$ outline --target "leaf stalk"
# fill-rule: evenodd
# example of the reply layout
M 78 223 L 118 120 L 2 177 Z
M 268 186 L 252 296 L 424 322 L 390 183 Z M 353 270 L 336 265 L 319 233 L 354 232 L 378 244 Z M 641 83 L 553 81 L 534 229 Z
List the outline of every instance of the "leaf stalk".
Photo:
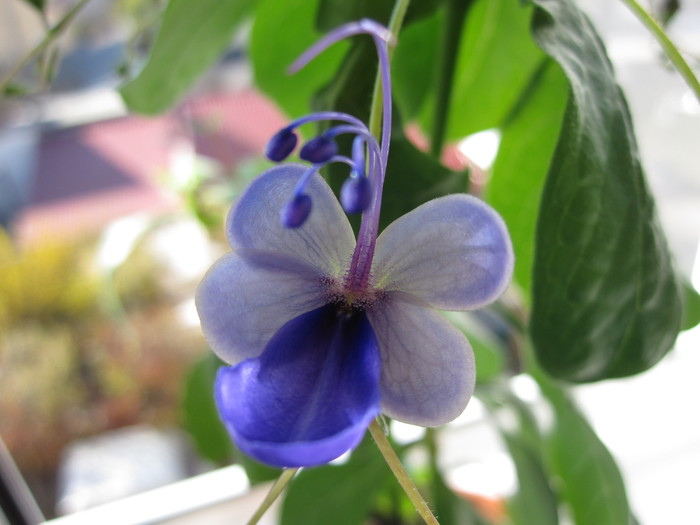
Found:
M 61 35 L 65 28 L 70 24 L 80 11 L 90 0 L 81 0 L 66 13 L 63 18 L 47 31 L 44 37 L 39 44 L 20 60 L 0 82 L 0 94 L 4 93 L 14 77 L 29 63 L 43 52 L 57 37 Z
M 247 525 L 256 525 L 265 513 L 281 494 L 289 483 L 300 469 L 298 468 L 287 468 L 289 469 L 284 469 L 278 478 L 273 484 L 265 498 L 254 514 L 247 523 Z
M 633 13 L 649 31 L 658 42 L 673 65 L 694 93 L 699 103 L 700 101 L 700 82 L 687 62 L 661 26 L 636 0 L 621 0 Z
M 388 465 L 394 474 L 405 493 L 414 506 L 416 510 L 427 525 L 439 525 L 439 523 L 433 514 L 408 473 L 405 469 L 388 440 L 384 432 L 376 419 L 369 426 L 370 432 L 374 440 Z

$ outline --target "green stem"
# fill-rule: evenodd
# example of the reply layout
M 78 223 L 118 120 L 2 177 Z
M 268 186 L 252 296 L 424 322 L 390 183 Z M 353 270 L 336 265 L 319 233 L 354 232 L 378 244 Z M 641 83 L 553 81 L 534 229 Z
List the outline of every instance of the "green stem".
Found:
M 443 34 L 441 44 L 439 66 L 436 89 L 436 98 L 430 149 L 432 156 L 440 157 L 446 132 L 448 112 L 457 57 L 465 19 L 468 10 L 472 4 L 474 0 L 447 0 Z
M 282 472 L 278 479 L 275 481 L 267 495 L 254 514 L 247 523 L 247 525 L 256 525 L 264 514 L 270 507 L 283 491 L 296 474 L 299 468 L 290 468 L 282 471 Z
M 29 63 L 43 52 L 62 32 L 65 28 L 76 16 L 79 12 L 90 0 L 80 0 L 74 7 L 69 10 L 59 22 L 49 29 L 40 43 L 35 47 L 21 60 L 20 60 L 0 82 L 0 93 L 4 93 L 6 89 L 14 77 Z
M 425 523 L 429 525 L 440 525 L 418 490 L 410 476 L 403 466 L 388 440 L 377 420 L 375 420 L 369 427 L 370 432 L 381 453 L 406 494 Z
M 381 136 L 382 120 L 382 114 L 381 77 L 379 70 L 376 77 L 372 98 L 372 104 L 370 109 L 369 128 L 370 133 L 376 137 Z M 411 0 L 397 0 L 390 18 L 388 28 L 393 36 L 397 38 L 401 29 L 406 12 Z M 389 60 L 392 59 L 395 49 L 393 46 L 389 46 L 388 52 Z
M 694 92 L 697 99 L 700 103 L 700 82 L 677 48 L 662 28 L 652 16 L 635 0 L 622 0 L 657 40 L 669 59 L 684 79 L 688 85 Z

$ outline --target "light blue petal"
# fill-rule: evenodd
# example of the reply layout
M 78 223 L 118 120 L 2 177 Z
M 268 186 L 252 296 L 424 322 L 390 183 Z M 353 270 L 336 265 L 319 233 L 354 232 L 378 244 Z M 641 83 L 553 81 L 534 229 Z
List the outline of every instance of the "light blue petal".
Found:
M 475 368 L 473 352 L 465 336 L 438 312 L 431 308 L 405 302 L 389 294 L 386 300 L 368 311 L 368 316 L 379 342 L 382 361 L 382 370 L 380 385 L 382 412 L 399 421 L 424 426 L 439 426 L 456 418 L 465 408 L 473 392 L 475 381 Z
M 513 268 L 513 254 L 510 239 L 503 221 L 493 209 L 475 197 L 467 195 L 450 195 L 424 204 L 393 222 L 378 238 L 372 271 L 377 286 L 390 291 L 396 290 L 412 294 L 438 308 L 446 310 L 463 310 L 481 307 L 495 300 L 505 289 L 510 281 Z
M 325 181 L 316 173 L 310 179 L 304 191 L 311 199 L 312 205 L 310 216 L 300 228 L 287 228 L 280 223 L 280 211 L 294 197 L 294 186 L 308 167 L 294 164 L 283 164 L 270 169 L 259 176 L 250 184 L 229 214 L 227 220 L 227 234 L 231 246 L 245 257 L 248 252 L 270 252 L 296 258 L 314 266 L 329 276 L 338 276 L 350 261 L 355 242 L 351 227 L 337 199 Z
M 325 304 L 321 282 L 322 276 L 318 271 L 278 258 L 269 255 L 266 261 L 245 260 L 235 254 L 228 254 L 218 261 L 207 273 L 199 285 L 196 296 L 196 304 L 205 338 L 215 353 L 225 361 L 232 364 L 248 358 L 258 356 L 273 335 L 284 323 L 297 316 Z
M 379 413 L 379 350 L 377 341 L 365 314 L 360 312 L 349 315 L 333 306 L 326 306 L 302 315 L 286 323 L 272 338 L 261 356 L 220 370 L 215 387 L 217 406 L 224 423 L 241 450 L 262 462 L 281 467 L 313 466 L 329 462 L 358 444 L 372 419 Z

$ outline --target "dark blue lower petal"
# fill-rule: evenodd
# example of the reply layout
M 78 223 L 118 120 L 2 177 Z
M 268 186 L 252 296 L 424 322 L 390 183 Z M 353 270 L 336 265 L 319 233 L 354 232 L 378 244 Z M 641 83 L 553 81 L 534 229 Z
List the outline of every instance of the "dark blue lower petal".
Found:
M 291 319 L 273 336 L 261 356 L 220 370 L 216 382 L 216 399 L 221 417 L 241 450 L 264 463 L 286 467 L 309 466 L 327 463 L 357 445 L 371 420 L 379 413 L 379 387 L 380 359 L 378 343 L 369 321 L 363 312 L 346 313 L 334 306 L 328 305 Z

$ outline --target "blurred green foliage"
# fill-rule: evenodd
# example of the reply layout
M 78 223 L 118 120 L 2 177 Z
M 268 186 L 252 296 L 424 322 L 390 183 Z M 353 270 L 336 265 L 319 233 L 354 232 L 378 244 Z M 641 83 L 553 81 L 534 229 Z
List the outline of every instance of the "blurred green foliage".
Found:
M 0 322 L 0 331 L 6 331 L 10 326 L 27 321 L 50 323 L 58 323 L 82 318 L 92 315 L 95 301 L 98 292 L 96 275 L 88 270 L 89 261 L 85 259 L 85 253 L 78 244 L 65 243 L 49 240 L 29 247 L 24 253 L 20 252 L 7 235 L 0 229 Z

